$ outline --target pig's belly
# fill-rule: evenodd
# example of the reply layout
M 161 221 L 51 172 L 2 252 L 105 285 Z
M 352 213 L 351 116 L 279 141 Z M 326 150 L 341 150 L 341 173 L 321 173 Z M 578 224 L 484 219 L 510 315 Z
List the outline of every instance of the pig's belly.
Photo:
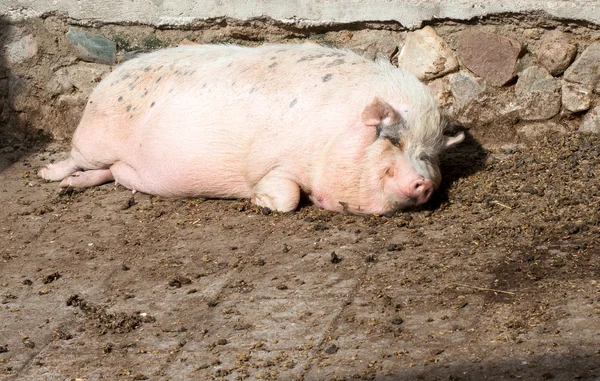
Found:
M 250 196 L 250 191 L 242 171 L 229 165 L 221 165 L 212 161 L 189 161 L 175 155 L 170 159 L 157 160 L 146 155 L 132 160 L 121 160 L 114 163 L 110 168 L 116 182 L 130 189 L 144 193 L 166 197 L 191 197 L 195 196 L 217 198 L 246 198 Z

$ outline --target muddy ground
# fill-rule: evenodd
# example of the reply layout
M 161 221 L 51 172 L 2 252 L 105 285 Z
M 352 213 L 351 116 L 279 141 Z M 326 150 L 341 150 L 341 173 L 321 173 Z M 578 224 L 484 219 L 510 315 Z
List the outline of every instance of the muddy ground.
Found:
M 426 207 L 388 217 L 368 217 L 334 214 L 306 204 L 292 214 L 269 213 L 241 200 L 166 199 L 138 194 L 110 184 L 82 191 L 59 191 L 57 184 L 40 181 L 34 174 L 44 163 L 65 158 L 66 144 L 0 147 L 0 380 L 356 380 L 366 379 L 385 380 L 599 380 L 600 368 L 600 139 L 596 136 L 574 134 L 566 137 L 552 136 L 530 147 L 510 146 L 487 152 L 472 140 L 448 153 L 443 161 L 444 187 Z

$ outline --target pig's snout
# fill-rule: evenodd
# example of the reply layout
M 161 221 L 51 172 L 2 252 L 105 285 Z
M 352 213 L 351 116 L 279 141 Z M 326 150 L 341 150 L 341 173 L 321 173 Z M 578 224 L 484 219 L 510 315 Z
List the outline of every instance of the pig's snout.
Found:
M 418 204 L 422 204 L 428 201 L 433 193 L 435 187 L 433 181 L 429 179 L 421 178 L 416 180 L 411 183 L 408 189 L 407 196 L 415 200 Z

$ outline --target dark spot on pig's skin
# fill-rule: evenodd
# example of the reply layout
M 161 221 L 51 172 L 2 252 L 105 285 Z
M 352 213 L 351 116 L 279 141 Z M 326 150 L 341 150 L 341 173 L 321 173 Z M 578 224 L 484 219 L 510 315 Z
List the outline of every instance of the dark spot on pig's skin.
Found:
M 155 104 L 155 102 L 153 101 L 150 106 L 151 107 L 153 107 Z
M 131 75 L 128 73 L 126 73 L 126 74 L 122 76 L 123 81 L 124 80 L 130 77 Z
M 290 108 L 294 107 L 297 102 L 297 101 L 296 97 L 290 104 L 289 106 Z
M 148 93 L 148 90 L 145 90 L 145 91 L 142 95 L 141 97 L 145 97 Z
M 345 60 L 343 59 L 338 58 L 326 65 L 325 67 L 330 67 L 340 65 L 345 63 Z
M 162 77 L 163 76 L 161 76 L 157 78 L 156 83 L 159 83 L 161 81 Z
M 271 58 L 270 56 L 270 60 L 275 60 L 276 58 L 276 56 L 272 56 Z
M 129 85 L 129 89 L 130 91 L 135 89 L 135 85 L 136 84 L 132 83 L 130 84 Z
M 271 63 L 268 67 L 270 68 L 273 68 L 279 64 L 276 62 Z
M 344 52 L 335 52 L 333 53 L 331 53 L 324 56 L 326 57 L 342 57 L 346 55 Z
M 145 67 L 144 70 L 146 72 L 150 71 L 151 69 L 151 67 L 147 66 L 149 67 Z
M 332 78 L 333 74 L 329 73 L 322 77 L 322 81 L 324 82 L 328 82 Z
M 249 93 L 251 94 L 257 90 L 253 87 L 253 88 L 250 89 Z
M 236 83 L 235 81 L 234 81 L 231 86 L 234 87 Z
M 126 111 L 129 112 L 130 111 L 132 106 L 130 105 L 129 104 L 126 108 Z
M 311 55 L 302 57 L 296 62 L 311 61 L 312 61 L 316 59 L 321 58 L 326 55 L 322 54 L 317 54 L 315 55 Z
M 124 99 L 123 98 L 122 96 L 119 96 L 117 100 L 120 102 Z

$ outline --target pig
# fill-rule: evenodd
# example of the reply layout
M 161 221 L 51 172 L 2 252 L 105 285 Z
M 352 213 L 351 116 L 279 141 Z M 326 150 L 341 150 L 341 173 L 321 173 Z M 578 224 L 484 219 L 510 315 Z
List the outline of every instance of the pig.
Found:
M 350 51 L 309 44 L 269 44 L 253 48 L 230 45 L 186 45 L 146 54 L 125 62 L 103 79 L 89 97 L 79 125 L 74 134 L 69 159 L 42 168 L 38 174 L 47 181 L 61 181 L 60 187 L 89 187 L 113 181 L 135 191 L 167 197 L 247 198 L 257 205 L 282 212 L 295 211 L 303 194 L 318 206 L 332 211 L 359 214 L 390 214 L 397 210 L 427 202 L 441 180 L 438 158 L 442 151 L 462 141 L 465 135 L 445 136 L 441 113 L 432 94 L 415 76 L 394 66 L 389 61 L 372 61 Z

